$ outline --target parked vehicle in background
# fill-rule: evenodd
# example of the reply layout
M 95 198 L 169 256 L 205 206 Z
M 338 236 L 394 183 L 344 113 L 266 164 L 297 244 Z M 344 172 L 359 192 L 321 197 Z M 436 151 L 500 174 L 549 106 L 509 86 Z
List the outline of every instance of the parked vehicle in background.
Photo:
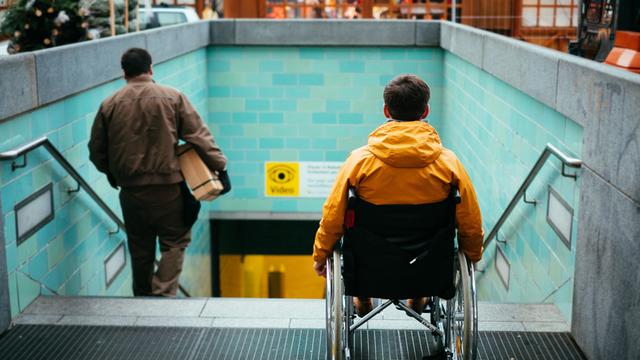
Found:
M 143 30 L 164 26 L 168 26 L 177 24 L 195 22 L 201 20 L 193 7 L 180 7 L 160 6 L 158 7 L 152 7 L 149 11 L 142 6 L 139 10 L 140 29 Z
M 8 44 L 9 46 L 9 41 L 7 40 L 3 41 L 0 41 L 0 56 L 9 55 L 7 50 Z

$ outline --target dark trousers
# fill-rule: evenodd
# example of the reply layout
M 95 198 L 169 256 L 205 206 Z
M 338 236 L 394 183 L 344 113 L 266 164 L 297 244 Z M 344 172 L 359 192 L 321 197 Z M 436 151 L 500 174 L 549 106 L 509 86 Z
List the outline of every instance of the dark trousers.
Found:
M 190 227 L 184 225 L 184 203 L 179 184 L 157 185 L 121 188 L 120 200 L 127 232 L 128 244 L 132 261 L 133 283 L 133 290 L 134 296 L 175 296 L 178 288 L 178 282 L 184 259 L 184 252 L 191 240 Z M 157 270 L 154 273 L 154 264 L 156 253 L 156 237 L 159 241 L 161 256 Z

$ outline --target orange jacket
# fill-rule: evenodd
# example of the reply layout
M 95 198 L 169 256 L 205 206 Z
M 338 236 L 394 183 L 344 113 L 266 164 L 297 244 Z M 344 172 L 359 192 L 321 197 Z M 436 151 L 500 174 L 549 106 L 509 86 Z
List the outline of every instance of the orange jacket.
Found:
M 443 147 L 439 137 L 434 128 L 424 121 L 401 122 L 397 121 L 388 121 L 369 135 L 368 145 L 353 151 L 340 169 L 332 190 L 323 207 L 323 216 L 315 238 L 313 255 L 314 261 L 324 262 L 343 233 L 343 220 L 347 204 L 347 191 L 350 186 L 355 187 L 359 196 L 364 200 L 374 204 L 417 204 L 438 202 L 443 200 L 448 196 L 451 185 L 457 186 L 462 200 L 456 207 L 456 219 L 458 230 L 458 241 L 465 254 L 473 261 L 479 261 L 482 254 L 483 233 L 481 215 L 474 189 L 466 171 L 453 152 Z

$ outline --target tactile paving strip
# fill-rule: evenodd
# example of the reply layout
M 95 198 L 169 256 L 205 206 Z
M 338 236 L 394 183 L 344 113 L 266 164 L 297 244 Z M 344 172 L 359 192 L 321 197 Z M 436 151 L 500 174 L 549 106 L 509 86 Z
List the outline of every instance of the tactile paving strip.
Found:
M 0 337 L 0 360 L 21 359 L 29 360 L 46 359 L 83 360 L 124 359 L 178 359 L 183 360 L 218 359 L 325 359 L 326 352 L 324 331 L 319 329 L 272 329 L 216 328 L 152 327 L 29 325 L 18 325 Z M 568 333 L 512 332 L 481 332 L 478 347 L 480 360 L 494 360 L 563 359 L 580 360 L 585 359 Z M 437 347 L 426 331 L 408 330 L 360 330 L 355 333 L 354 344 L 354 359 L 420 359 L 426 355 L 437 353 Z

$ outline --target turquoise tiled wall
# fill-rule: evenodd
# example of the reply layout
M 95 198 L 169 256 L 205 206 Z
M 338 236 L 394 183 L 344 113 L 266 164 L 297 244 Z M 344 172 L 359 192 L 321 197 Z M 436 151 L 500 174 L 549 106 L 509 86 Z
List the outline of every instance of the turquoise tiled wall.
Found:
M 438 48 L 232 47 L 215 46 L 189 53 L 154 67 L 157 82 L 176 87 L 186 93 L 206 120 L 215 137 L 227 155 L 234 188 L 232 192 L 205 207 L 225 211 L 320 211 L 324 199 L 294 198 L 268 198 L 264 196 L 264 161 L 343 161 L 351 150 L 365 144 L 368 134 L 383 122 L 382 89 L 395 74 L 414 73 L 425 79 L 432 88 L 432 114 L 429 119 L 440 133 L 445 145 L 455 151 L 466 166 L 476 187 L 488 232 L 548 141 L 577 157 L 581 154 L 582 130 L 576 123 L 461 59 Z M 26 307 L 38 294 L 54 292 L 69 295 L 130 295 L 130 272 L 128 268 L 108 290 L 104 286 L 103 260 L 124 238 L 123 234 L 108 236 L 112 224 L 84 193 L 68 196 L 64 189 L 73 185 L 68 176 L 40 149 L 29 156 L 29 167 L 13 172 L 8 161 L 0 164 L 0 184 L 13 316 Z M 507 291 L 498 278 L 493 265 L 495 245 L 486 250 L 486 271 L 479 279 L 480 300 L 536 303 L 542 301 L 557 303 L 567 318 L 570 313 L 575 246 L 569 251 L 546 222 L 547 187 L 550 183 L 577 212 L 579 182 L 559 176 L 559 162 L 553 159 L 547 163 L 527 194 L 539 201 L 538 206 L 519 204 L 500 234 L 508 243 L 501 245 L 511 264 L 510 287 Z M 88 161 L 87 143 L 90 126 L 100 101 L 124 84 L 116 80 L 0 124 L 0 151 L 40 136 L 47 135 L 119 214 L 116 193 Z M 16 247 L 13 208 L 16 203 L 49 182 L 54 182 L 56 219 L 21 245 Z M 188 250 L 182 282 L 196 297 L 210 295 L 209 222 L 200 220 L 193 230 L 193 243 Z
M 443 83 L 443 66 L 442 49 L 436 48 L 242 47 L 210 47 L 208 51 L 209 107 L 209 125 L 229 158 L 229 169 L 234 188 L 232 192 L 211 204 L 211 209 L 229 211 L 300 211 L 319 212 L 325 199 L 291 198 L 269 198 L 264 196 L 264 161 L 344 161 L 351 150 L 366 144 L 368 134 L 384 122 L 382 93 L 384 86 L 394 76 L 404 73 L 414 73 L 426 80 L 432 88 L 432 119 L 436 124 L 442 115 Z
M 69 196 L 64 189 L 76 186 L 66 172 L 41 148 L 29 154 L 28 167 L 12 171 L 10 162 L 0 162 L 0 191 L 8 272 L 12 317 L 24 309 L 40 294 L 131 296 L 129 259 L 125 270 L 109 288 L 105 287 L 103 261 L 125 238 L 122 232 L 111 236 L 107 232 L 115 227 L 111 222 L 84 192 Z M 96 171 L 88 159 L 87 142 L 95 113 L 101 101 L 125 83 L 121 80 L 108 83 L 3 122 L 0 126 L 0 150 L 6 150 L 41 136 L 46 135 L 116 213 L 120 214 L 116 191 L 109 186 L 104 176 Z M 206 114 L 207 95 L 206 76 L 206 50 L 202 49 L 156 66 L 156 80 L 160 83 L 175 86 L 187 94 L 201 114 Z M 54 185 L 54 197 L 55 219 L 17 247 L 16 240 L 14 205 L 50 182 Z M 194 228 L 193 244 L 188 250 L 182 282 L 195 295 L 210 295 L 210 260 L 202 255 L 209 253 L 208 221 L 202 220 Z
M 456 152 L 472 178 L 482 209 L 485 233 L 491 229 L 525 178 L 547 143 L 551 143 L 571 155 L 581 157 L 582 128 L 576 123 L 484 71 L 446 51 L 444 55 L 444 116 L 439 128 L 444 144 Z M 488 270 L 479 276 L 479 300 L 536 303 L 544 301 L 557 304 L 567 319 L 570 318 L 572 297 L 577 215 L 574 217 L 572 240 L 572 248 L 568 249 L 546 221 L 547 194 L 549 184 L 578 212 L 579 181 L 560 176 L 561 162 L 551 157 L 527 192 L 527 196 L 538 201 L 537 207 L 520 202 L 500 232 L 500 238 L 506 240 L 506 244 L 500 244 L 511 265 L 509 290 L 505 289 L 497 275 L 494 264 L 496 241 L 485 250 L 485 261 L 480 265 Z
M 0 163 L 0 194 L 2 198 L 4 231 L 12 316 L 23 310 L 40 294 L 80 295 L 87 294 L 119 295 L 128 293 L 129 268 L 106 290 L 104 282 L 103 260 L 125 239 L 121 233 L 111 236 L 107 233 L 115 227 L 84 192 L 69 196 L 65 190 L 76 186 L 66 172 L 41 148 L 27 155 L 29 166 L 12 172 L 10 160 Z M 0 148 L 5 150 L 41 136 L 47 136 L 81 174 L 98 192 L 112 208 L 117 209 L 115 192 L 111 191 L 107 183 L 88 161 L 87 141 L 93 117 L 101 99 L 122 85 L 121 80 L 110 83 L 11 119 L 0 124 L 1 143 Z M 14 205 L 49 183 L 53 183 L 55 219 L 18 246 L 16 242 Z

